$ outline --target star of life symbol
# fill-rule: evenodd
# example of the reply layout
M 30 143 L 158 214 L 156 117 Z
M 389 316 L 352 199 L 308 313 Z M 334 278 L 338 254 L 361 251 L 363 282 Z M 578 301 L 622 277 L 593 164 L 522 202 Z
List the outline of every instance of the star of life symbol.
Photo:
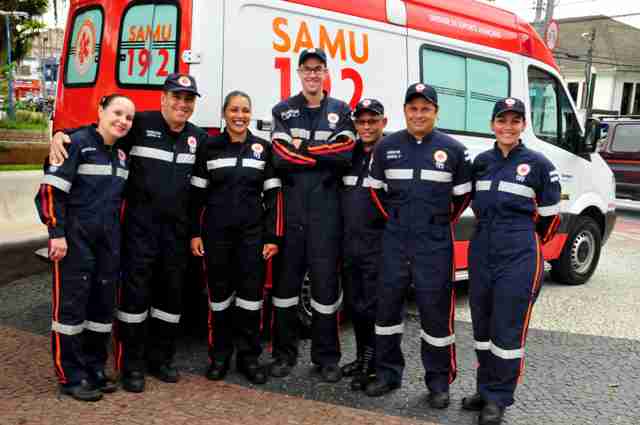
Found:
M 525 163 L 518 165 L 517 170 L 516 181 L 520 182 L 524 182 L 526 180 L 526 176 L 530 173 L 530 169 L 531 170 L 529 165 Z
M 79 30 L 75 46 L 74 65 L 76 72 L 81 76 L 85 74 L 93 64 L 93 60 L 95 52 L 96 36 L 96 30 L 93 23 L 90 19 L 86 19 L 82 24 Z
M 445 164 L 448 158 L 448 156 L 446 152 L 442 150 L 439 150 L 434 153 L 434 159 L 436 162 L 435 166 L 439 169 L 443 169 L 445 168 Z
M 262 154 L 264 150 L 263 146 L 257 143 L 255 143 L 251 146 L 252 152 L 253 150 L 253 155 L 256 159 L 260 159 Z
M 368 99 L 366 99 L 362 101 L 362 106 L 365 107 L 369 107 L 371 105 L 371 101 Z
M 178 80 L 178 82 L 181 86 L 186 87 L 190 87 L 191 85 L 191 80 L 186 76 L 181 76 Z
M 190 151 L 192 154 L 196 152 L 197 146 L 197 142 L 194 136 L 190 136 L 187 141 Z
M 415 89 L 416 89 L 417 92 L 421 92 L 425 90 L 426 86 L 423 84 L 421 83 L 417 85 Z
M 510 107 L 514 106 L 516 103 L 515 99 L 509 98 L 505 100 L 505 104 Z

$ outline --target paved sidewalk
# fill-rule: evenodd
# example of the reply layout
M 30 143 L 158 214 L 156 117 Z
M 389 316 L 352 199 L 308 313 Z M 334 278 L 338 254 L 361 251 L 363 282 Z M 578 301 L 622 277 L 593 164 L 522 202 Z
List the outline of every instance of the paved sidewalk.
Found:
M 106 396 L 102 401 L 95 403 L 81 403 L 66 397 L 59 398 L 54 390 L 55 382 L 51 374 L 50 359 L 48 351 L 48 338 L 0 325 L 0 355 L 2 371 L 0 382 L 0 425 L 59 425 L 64 424 L 139 425 L 258 424 L 264 425 L 275 424 L 335 425 L 344 424 L 427 425 L 431 423 L 392 416 L 258 390 L 227 383 L 213 383 L 200 376 L 188 374 L 176 385 L 164 384 L 149 378 L 147 391 L 139 395 L 122 391 Z

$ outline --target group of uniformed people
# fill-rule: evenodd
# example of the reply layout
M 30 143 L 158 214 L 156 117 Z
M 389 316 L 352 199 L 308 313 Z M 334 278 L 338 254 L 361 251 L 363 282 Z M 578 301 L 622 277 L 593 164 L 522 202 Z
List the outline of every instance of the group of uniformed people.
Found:
M 237 90 L 226 95 L 222 112 L 226 125 L 221 135 L 209 136 L 189 122 L 198 94 L 195 80 L 190 75 L 172 74 L 165 81 L 159 111 L 137 113 L 129 98 L 115 94 L 100 100 L 97 125 L 56 133 L 36 203 L 43 222 L 48 225 L 54 272 L 52 347 L 55 369 L 62 392 L 80 400 L 97 400 L 118 387 L 105 373 L 106 345 L 115 306 L 115 363 L 125 391 L 144 392 L 146 371 L 165 382 L 177 382 L 180 375 L 173 362 L 177 332 L 182 310 L 181 291 L 189 253 L 205 258 L 209 297 L 209 366 L 205 375 L 212 380 L 224 379 L 235 350 L 237 369 L 256 385 L 289 374 L 298 361 L 298 307 L 302 282 L 308 270 L 311 278 L 312 335 L 311 358 L 326 383 L 352 376 L 351 388 L 376 397 L 400 387 L 405 362 L 400 347 L 403 332 L 407 289 L 414 284 L 421 325 L 421 350 L 430 407 L 443 409 L 449 405 L 449 386 L 456 377 L 453 226 L 471 201 L 478 225 L 469 250 L 470 302 L 478 366 L 476 394 L 463 399 L 462 408 L 480 411 L 479 424 L 500 424 L 524 367 L 524 348 L 532 307 L 539 293 L 543 269 L 541 245 L 553 238 L 559 222 L 560 175 L 543 155 L 527 148 L 519 139 L 526 126 L 526 106 L 515 97 L 497 101 L 490 122 L 496 138 L 494 147 L 472 160 L 465 146 L 435 128 L 439 107 L 437 90 L 423 83 L 412 84 L 405 93 L 404 112 L 407 129 L 382 137 L 387 122 L 383 105 L 375 99 L 363 99 L 353 109 L 322 91 L 328 74 L 326 53 L 320 49 L 306 49 L 300 54 L 298 72 L 303 92 L 274 106 L 271 142 L 250 133 L 252 103 L 248 94 Z M 258 362 L 262 351 L 259 335 L 266 264 L 279 257 L 273 282 L 273 362 L 267 366 Z M 355 331 L 357 359 L 341 367 L 337 314 L 342 303 L 339 273 Z

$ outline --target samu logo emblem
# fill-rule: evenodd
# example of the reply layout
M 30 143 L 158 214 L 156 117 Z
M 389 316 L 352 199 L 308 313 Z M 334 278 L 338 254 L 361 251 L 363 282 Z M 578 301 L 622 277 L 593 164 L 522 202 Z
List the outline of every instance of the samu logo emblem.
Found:
M 529 165 L 530 164 L 525 163 L 518 165 L 516 172 L 517 172 L 516 177 L 516 181 L 520 182 L 524 182 L 526 180 L 526 176 L 530 173 L 531 169 Z

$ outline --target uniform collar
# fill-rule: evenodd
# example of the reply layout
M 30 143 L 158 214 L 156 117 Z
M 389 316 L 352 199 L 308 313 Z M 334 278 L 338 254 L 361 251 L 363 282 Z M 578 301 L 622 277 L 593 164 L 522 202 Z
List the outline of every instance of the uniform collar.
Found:
M 499 157 L 505 159 L 508 159 L 518 154 L 522 151 L 526 149 L 526 147 L 521 139 L 520 138 L 518 145 L 510 151 L 506 158 L 503 155 L 497 144 L 497 140 L 494 144 L 494 153 Z
M 407 134 L 409 141 L 418 144 L 427 143 L 431 141 L 436 130 L 434 127 L 431 132 L 427 134 L 421 139 L 419 140 L 414 136 L 407 131 Z
M 232 144 L 230 135 L 229 134 L 226 127 L 225 127 L 222 133 L 224 143 L 227 144 Z M 249 142 L 250 142 L 253 137 L 252 133 L 248 128 L 247 131 L 247 136 L 244 142 L 240 143 L 239 145 L 245 144 Z
M 291 102 L 294 106 L 299 108 L 306 107 L 308 103 L 306 98 L 302 92 L 302 90 L 299 94 L 291 98 Z M 324 94 L 323 98 L 321 101 L 319 108 L 324 108 L 325 105 L 329 97 L 328 93 L 324 90 L 323 89 L 323 94 Z

